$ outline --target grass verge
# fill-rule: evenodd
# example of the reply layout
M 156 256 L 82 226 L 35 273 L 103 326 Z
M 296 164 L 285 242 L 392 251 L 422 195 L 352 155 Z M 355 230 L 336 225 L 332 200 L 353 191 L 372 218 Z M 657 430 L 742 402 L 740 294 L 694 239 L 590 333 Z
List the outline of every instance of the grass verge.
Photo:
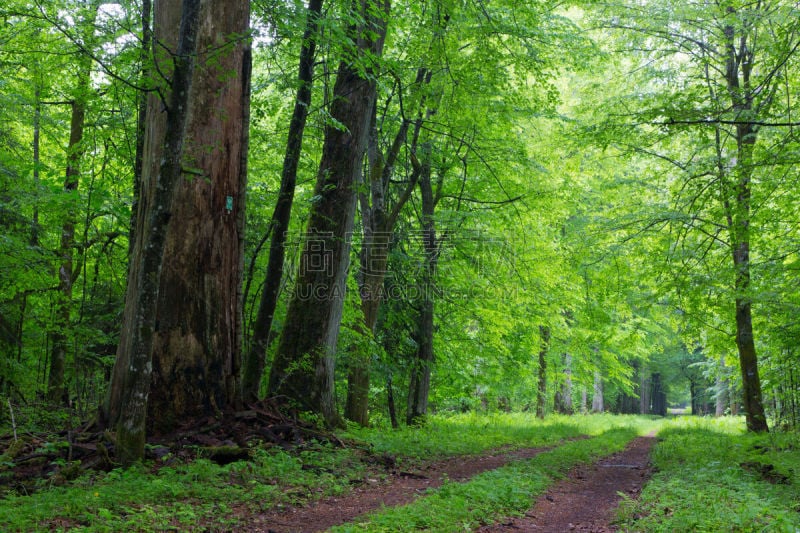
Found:
M 685 417 L 668 422 L 659 434 L 659 441 L 653 452 L 653 461 L 656 472 L 637 501 L 629 500 L 622 503 L 619 528 L 626 531 L 664 532 L 687 531 L 710 532 L 778 531 L 797 532 L 800 525 L 800 438 L 795 433 L 758 435 L 746 434 L 742 419 L 711 419 L 695 417 Z

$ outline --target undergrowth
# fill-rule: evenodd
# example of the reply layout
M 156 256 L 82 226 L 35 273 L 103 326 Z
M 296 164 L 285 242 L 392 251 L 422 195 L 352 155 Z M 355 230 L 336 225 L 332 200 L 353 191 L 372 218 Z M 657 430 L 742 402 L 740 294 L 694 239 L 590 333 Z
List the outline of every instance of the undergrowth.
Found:
M 8 494 L 0 503 L 0 531 L 30 531 L 61 528 L 73 531 L 148 531 L 183 530 L 199 524 L 212 524 L 219 528 L 235 528 L 237 520 L 231 510 L 233 505 L 245 505 L 256 511 L 277 505 L 294 503 L 328 495 L 337 495 L 349 491 L 353 480 L 360 480 L 366 468 L 352 450 L 316 445 L 291 454 L 278 449 L 253 449 L 251 461 L 241 461 L 221 466 L 204 459 L 173 466 L 151 464 L 87 475 L 67 487 L 50 487 L 30 495 Z
M 364 452 L 357 447 L 342 448 L 315 445 L 289 452 L 276 448 L 253 448 L 250 459 L 221 466 L 205 459 L 186 464 L 169 457 L 130 469 L 87 474 L 64 487 L 43 479 L 41 489 L 31 495 L 8 493 L 0 501 L 0 531 L 70 530 L 83 531 L 245 530 L 238 517 L 283 505 L 302 504 L 324 496 L 345 494 L 368 478 L 380 478 L 382 470 L 374 462 L 364 461 Z M 400 463 L 447 456 L 479 453 L 490 449 L 550 446 L 583 434 L 599 435 L 603 428 L 625 423 L 625 418 L 606 415 L 565 417 L 553 415 L 543 422 L 527 414 L 432 416 L 425 427 L 393 430 L 387 428 L 351 429 L 341 436 L 370 444 L 376 453 L 390 455 Z
M 628 531 L 661 532 L 690 531 L 706 532 L 727 531 L 731 532 L 776 531 L 796 532 L 800 529 L 800 437 L 795 433 L 747 434 L 741 419 L 714 419 L 686 417 L 669 422 L 659 434 L 659 442 L 653 452 L 653 462 L 656 472 L 644 489 L 638 501 L 628 500 L 621 507 L 621 529 Z

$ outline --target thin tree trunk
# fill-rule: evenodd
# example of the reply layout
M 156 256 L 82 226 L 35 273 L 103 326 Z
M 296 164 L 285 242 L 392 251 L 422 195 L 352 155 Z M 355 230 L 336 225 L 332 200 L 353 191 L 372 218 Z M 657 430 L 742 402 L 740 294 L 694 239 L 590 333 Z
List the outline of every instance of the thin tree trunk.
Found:
M 350 246 L 348 236 L 352 229 L 355 215 L 356 193 L 369 131 L 371 113 L 376 95 L 376 85 L 371 67 L 364 78 L 353 62 L 342 61 L 339 66 L 331 109 L 331 117 L 344 127 L 326 125 L 322 157 L 314 195 L 316 199 L 311 211 L 305 243 L 294 293 L 290 299 L 285 322 L 269 377 L 268 395 L 282 397 L 299 407 L 322 415 L 329 426 L 341 424 L 335 403 L 334 380 L 335 353 L 342 313 Z M 376 9 L 370 1 L 354 2 L 354 11 L 364 22 L 349 29 L 360 55 L 359 60 L 381 56 L 389 9 L 387 0 Z
M 560 385 L 556 394 L 556 399 L 555 403 L 557 411 L 562 414 L 572 414 L 574 409 L 572 395 L 572 358 L 570 354 L 565 352 L 563 355 L 563 363 L 564 367 L 563 374 L 563 381 Z
M 601 413 L 604 411 L 603 390 L 603 383 L 601 374 L 599 371 L 595 371 L 594 376 L 594 381 L 592 403 L 592 411 L 596 413 Z
M 243 367 L 242 386 L 242 396 L 245 401 L 253 401 L 258 399 L 258 392 L 265 366 L 265 360 L 273 319 L 282 281 L 285 255 L 285 243 L 290 219 L 306 121 L 312 98 L 312 88 L 316 43 L 319 30 L 319 18 L 322 10 L 323 0 L 309 0 L 306 24 L 300 55 L 298 79 L 299 83 L 293 113 L 289 127 L 287 146 L 284 158 L 277 203 L 274 209 L 269 230 L 271 235 L 268 263 L 265 276 L 265 281 L 254 326 L 250 349 L 246 354 Z
M 394 395 L 392 379 L 391 374 L 387 378 L 386 388 L 387 386 L 387 402 L 391 425 L 393 429 L 398 429 L 399 425 L 397 417 Z
M 640 407 L 639 414 L 645 415 L 651 413 L 651 383 L 649 377 L 649 371 L 644 365 L 640 370 L 640 382 L 639 386 L 640 396 Z
M 662 382 L 660 373 L 653 373 L 651 378 L 652 382 L 652 414 L 662 416 L 666 416 L 667 412 L 666 395 Z
M 545 404 L 547 384 L 546 376 L 547 366 L 547 355 L 549 350 L 550 340 L 550 328 L 547 326 L 540 325 L 539 329 L 541 340 L 541 347 L 538 356 L 538 389 L 536 409 L 537 418 L 544 419 L 545 415 Z
M 419 180 L 422 208 L 421 216 L 422 236 L 425 257 L 420 283 L 421 298 L 417 332 L 418 349 L 411 368 L 407 416 L 407 424 L 412 425 L 423 423 L 427 414 L 432 365 L 434 361 L 433 338 L 435 302 L 434 298 L 436 269 L 438 260 L 439 246 L 437 239 L 434 216 L 435 202 L 431 177 L 430 154 L 426 153 L 423 157 Z M 431 148 L 427 147 L 425 151 L 429 152 Z
M 80 179 L 80 165 L 83 154 L 82 145 L 85 126 L 91 68 L 91 58 L 82 56 L 78 72 L 78 78 L 71 104 L 70 136 L 67 151 L 67 164 L 63 189 L 69 203 L 62 222 L 59 252 L 58 288 L 55 307 L 53 328 L 51 334 L 52 343 L 48 381 L 48 398 L 50 402 L 67 405 L 68 401 L 65 380 L 66 360 L 71 324 L 72 290 L 75 274 L 73 270 L 73 251 L 75 244 L 75 230 L 77 214 L 77 191 Z M 93 29 L 99 3 L 98 1 L 88 7 L 87 27 Z M 38 138 L 36 149 L 38 153 Z
M 39 217 L 40 173 L 41 162 L 40 157 L 41 117 L 41 86 L 39 78 L 37 74 L 34 98 L 33 137 L 32 145 L 33 151 L 33 173 L 34 201 L 31 231 L 30 243 L 32 247 L 39 247 L 39 234 L 40 230 Z
M 587 387 L 582 385 L 581 390 L 581 412 L 582 414 L 586 414 L 588 410 L 588 396 Z
M 383 292 L 392 234 L 401 210 L 411 196 L 419 178 L 419 171 L 415 169 L 391 210 L 387 200 L 396 162 L 402 147 L 406 141 L 411 121 L 407 119 L 403 120 L 386 155 L 382 156 L 378 151 L 376 120 L 378 106 L 374 105 L 367 151 L 369 166 L 369 192 L 359 195 L 363 231 L 362 248 L 360 253 L 359 292 L 364 323 L 364 334 L 374 338 Z M 353 350 L 348 364 L 348 385 L 345 409 L 345 417 L 364 426 L 368 425 L 368 406 L 370 382 L 371 354 Z M 415 150 L 422 122 L 422 114 L 425 103 L 424 97 L 420 103 L 420 115 L 416 122 L 411 151 Z M 423 68 L 417 70 L 415 85 L 426 84 L 431 81 L 431 73 Z
M 753 169 L 753 152 L 759 128 L 746 120 L 753 116 L 752 107 L 754 92 L 761 89 L 751 87 L 750 77 L 754 64 L 755 53 L 749 47 L 747 34 L 736 37 L 736 29 L 731 24 L 723 29 L 727 40 L 725 48 L 726 62 L 725 77 L 733 111 L 736 117 L 744 120 L 736 124 L 737 155 L 732 172 L 735 177 L 731 200 L 726 205 L 735 276 L 734 286 L 735 292 L 736 341 L 738 348 L 743 390 L 743 401 L 748 431 L 767 432 L 768 427 L 763 405 L 752 321 L 752 306 L 749 294 L 751 281 L 750 256 L 750 226 L 751 180 Z M 732 16 L 736 11 L 731 7 L 728 11 Z
M 135 231 L 137 224 L 137 218 L 141 190 L 145 143 L 145 131 L 147 118 L 148 92 L 142 90 L 139 95 L 136 137 L 136 149 L 134 162 L 133 191 L 131 210 L 131 217 L 129 229 L 129 256 L 133 251 L 136 238 Z M 143 85 L 147 83 L 152 74 L 150 64 L 153 52 L 153 33 L 151 28 L 152 12 L 152 0 L 142 0 L 141 16 L 142 34 L 142 40 L 140 52 L 141 72 L 141 78 Z
M 716 377 L 715 389 L 716 393 L 715 402 L 715 417 L 720 417 L 724 415 L 727 402 L 727 396 L 728 384 L 725 375 L 726 369 L 724 356 L 720 356 L 719 362 L 719 366 Z

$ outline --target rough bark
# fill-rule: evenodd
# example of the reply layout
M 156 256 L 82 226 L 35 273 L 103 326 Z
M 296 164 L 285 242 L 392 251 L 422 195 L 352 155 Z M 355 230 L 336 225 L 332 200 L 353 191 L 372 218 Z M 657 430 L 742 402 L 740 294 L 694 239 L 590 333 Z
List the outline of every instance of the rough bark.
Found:
M 172 429 L 178 420 L 215 414 L 236 402 L 241 319 L 239 301 L 247 139 L 249 83 L 248 2 L 231 3 L 170 0 L 156 3 L 155 34 L 161 72 L 171 72 L 171 84 L 160 91 L 169 94 L 166 107 L 154 94 L 149 97 L 140 201 L 122 333 L 106 409 L 110 424 L 116 426 L 121 461 L 131 462 L 141 456 L 147 419 L 148 430 L 165 431 Z M 173 34 L 180 19 L 180 33 Z
M 249 39 L 249 1 L 239 0 L 227 2 L 203 2 L 196 47 L 197 59 L 191 86 L 182 164 L 185 172 L 177 183 L 164 250 L 166 260 L 159 289 L 156 337 L 153 346 L 153 378 L 148 414 L 151 428 L 156 432 L 171 431 L 176 423 L 187 418 L 215 415 L 238 404 L 241 348 L 241 284 L 243 264 L 244 224 L 247 165 L 251 57 Z
M 321 414 L 329 426 L 341 423 L 335 406 L 334 381 L 335 353 L 341 319 L 350 247 L 349 235 L 352 230 L 355 212 L 356 193 L 369 131 L 370 118 L 376 95 L 376 87 L 369 58 L 381 57 L 389 9 L 388 0 L 377 6 L 366 0 L 354 3 L 353 9 L 363 22 L 349 29 L 360 61 L 366 61 L 367 78 L 361 76 L 358 66 L 346 60 L 339 64 L 330 111 L 331 117 L 342 126 L 326 125 L 323 151 L 299 271 L 269 378 L 268 395 L 281 397 L 299 408 Z
M 538 385 L 536 409 L 536 413 L 537 417 L 543 419 L 545 416 L 545 404 L 547 385 L 546 375 L 547 367 L 547 356 L 550 344 L 550 328 L 547 326 L 540 325 L 539 330 L 541 341 L 541 345 L 538 357 Z
M 266 352 L 283 275 L 286 236 L 289 225 L 306 121 L 312 98 L 312 86 L 317 35 L 319 30 L 319 18 L 324 0 L 309 0 L 306 24 L 299 60 L 298 86 L 292 118 L 290 122 L 286 150 L 283 163 L 280 187 L 269 230 L 271 234 L 268 262 L 256 320 L 254 324 L 250 348 L 244 360 L 242 378 L 242 396 L 246 401 L 257 400 L 262 376 L 264 372 Z
M 136 147 L 134 162 L 133 191 L 131 210 L 131 217 L 129 229 L 129 256 L 133 251 L 135 240 L 135 229 L 137 225 L 137 221 L 139 198 L 141 191 L 142 174 L 144 159 L 145 134 L 147 115 L 148 93 L 142 89 L 139 95 L 137 114 Z M 153 51 L 152 46 L 153 34 L 151 26 L 152 16 L 152 0 L 142 0 L 141 14 L 142 38 L 140 53 L 142 87 L 146 87 L 150 82 L 151 73 L 150 63 Z
M 145 427 L 153 366 L 152 354 L 157 325 L 156 316 L 163 261 L 174 192 L 181 177 L 185 131 L 189 113 L 190 93 L 195 60 L 194 56 L 197 33 L 200 22 L 200 0 L 167 1 L 160 10 L 160 23 L 171 22 L 173 29 L 180 18 L 178 42 L 165 124 L 161 124 L 154 105 L 148 107 L 148 120 L 149 154 L 153 154 L 153 146 L 160 147 L 155 153 L 162 154 L 162 158 L 146 157 L 146 161 L 154 167 L 152 189 L 140 204 L 139 224 L 144 223 L 147 231 L 139 231 L 134 256 L 139 259 L 130 266 L 124 319 L 107 405 L 108 421 L 116 430 L 118 459 L 125 465 L 143 458 L 146 431 Z

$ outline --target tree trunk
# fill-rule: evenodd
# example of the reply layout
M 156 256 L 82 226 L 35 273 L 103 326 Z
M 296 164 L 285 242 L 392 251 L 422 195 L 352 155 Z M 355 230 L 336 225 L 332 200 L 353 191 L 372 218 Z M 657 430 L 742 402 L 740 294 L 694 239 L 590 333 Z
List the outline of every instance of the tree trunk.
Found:
M 393 386 L 391 374 L 387 378 L 386 388 L 387 386 L 387 405 L 390 418 L 391 426 L 394 429 L 398 429 L 399 425 L 397 417 Z
M 108 422 L 117 427 L 117 443 L 121 461 L 128 463 L 142 456 L 146 425 L 154 431 L 170 431 L 179 420 L 216 414 L 236 401 L 240 336 L 240 288 L 249 101 L 249 47 L 246 39 L 249 17 L 248 2 L 201 2 L 197 0 L 165 0 L 156 4 L 155 32 L 160 70 L 172 73 L 167 110 L 154 94 L 149 98 L 141 196 L 120 343 L 106 407 Z M 178 36 L 171 34 L 181 20 Z
M 572 394 L 572 358 L 570 354 L 565 352 L 563 355 L 563 363 L 564 367 L 563 374 L 563 380 L 558 389 L 555 396 L 555 409 L 562 414 L 572 414 L 574 410 Z
M 40 179 L 40 173 L 41 161 L 40 157 L 41 133 L 41 84 L 38 72 L 37 74 L 34 97 L 33 138 L 32 142 L 33 158 L 33 174 L 34 202 L 31 227 L 30 245 L 35 248 L 39 246 L 39 234 L 40 230 L 39 213 L 39 199 L 41 182 Z
M 601 374 L 599 371 L 595 371 L 594 376 L 594 381 L 592 403 L 592 411 L 596 413 L 600 413 L 604 411 L 603 390 L 603 383 Z
M 588 392 L 586 386 L 581 386 L 581 401 L 580 410 L 581 414 L 586 414 L 588 411 Z
M 544 419 L 545 415 L 545 404 L 547 384 L 546 377 L 547 364 L 546 357 L 549 349 L 550 341 L 550 328 L 547 326 L 540 325 L 539 329 L 541 340 L 541 347 L 538 356 L 538 389 L 536 409 L 537 418 Z
M 417 339 L 418 347 L 416 356 L 411 366 L 407 415 L 407 424 L 412 425 L 423 423 L 427 414 L 432 365 L 434 360 L 433 339 L 435 302 L 434 298 L 436 269 L 438 260 L 439 246 L 437 240 L 434 217 L 435 201 L 431 179 L 430 154 L 424 154 L 419 180 L 422 204 L 421 222 L 422 228 L 422 237 L 425 257 L 421 277 L 420 286 L 421 298 L 417 330 Z
M 248 39 L 249 19 L 249 1 L 203 2 L 200 31 L 197 37 L 197 63 L 192 81 L 186 140 L 182 163 L 198 175 L 186 174 L 177 184 L 165 249 L 166 260 L 159 291 L 157 329 L 153 350 L 153 378 L 149 409 L 150 427 L 157 432 L 170 431 L 177 422 L 192 417 L 216 415 L 238 403 L 241 348 L 241 284 L 243 264 L 245 199 L 247 171 L 251 53 Z
M 294 292 L 290 300 L 285 323 L 269 378 L 268 396 L 281 396 L 299 408 L 321 414 L 329 425 L 340 425 L 334 397 L 334 375 L 335 353 L 342 313 L 350 248 L 349 235 L 353 226 L 357 185 L 365 152 L 376 88 L 372 68 L 368 66 L 366 78 L 361 76 L 358 65 L 343 60 L 339 65 L 331 109 L 331 117 L 342 126 L 326 125 L 322 155 L 305 242 Z M 352 7 L 364 22 L 350 28 L 350 34 L 357 46 L 360 60 L 381 56 L 389 9 L 388 0 L 382 3 L 379 10 L 364 0 Z
M 142 90 L 139 95 L 137 112 L 136 149 L 134 162 L 133 191 L 129 232 L 129 256 L 133 251 L 136 238 L 135 231 L 137 224 L 138 207 L 141 191 L 142 175 L 144 160 L 145 135 L 147 120 L 148 92 Z M 142 36 L 142 43 L 140 51 L 141 73 L 142 84 L 147 85 L 152 74 L 150 63 L 153 52 L 153 34 L 151 26 L 152 16 L 152 0 L 142 0 L 141 14 Z
M 173 28 L 180 17 L 180 27 L 166 121 L 164 125 L 156 111 L 157 101 L 148 106 L 148 136 L 150 156 L 146 158 L 148 168 L 155 165 L 158 172 L 151 172 L 153 183 L 142 183 L 152 188 L 139 206 L 141 216 L 136 219 L 148 231 L 137 231 L 137 242 L 132 257 L 139 260 L 130 263 L 123 325 L 106 408 L 108 423 L 116 428 L 117 454 L 122 464 L 131 464 L 143 457 L 146 432 L 145 428 L 152 375 L 154 338 L 157 325 L 156 314 L 170 211 L 176 186 L 180 176 L 194 62 L 195 43 L 200 16 L 200 0 L 185 0 L 182 6 L 180 0 L 174 0 L 158 11 L 161 15 L 159 22 Z M 163 158 L 154 157 L 153 146 Z
M 67 405 L 68 401 L 65 379 L 66 359 L 71 325 L 72 289 L 74 281 L 73 262 L 73 251 L 75 244 L 75 231 L 77 212 L 77 191 L 80 179 L 80 164 L 83 153 L 82 148 L 92 61 L 87 55 L 80 59 L 78 78 L 71 104 L 70 136 L 67 151 L 67 164 L 63 189 L 69 203 L 62 223 L 59 253 L 58 288 L 55 307 L 53 328 L 51 332 L 51 353 L 48 380 L 48 401 Z M 99 2 L 95 2 L 87 7 L 88 20 L 86 22 L 88 28 L 93 28 Z M 38 137 L 35 156 L 38 158 Z M 91 37 L 86 41 L 91 43 Z
M 666 416 L 667 412 L 666 396 L 666 392 L 663 387 L 660 374 L 658 373 L 653 373 L 651 378 L 652 386 L 652 414 L 662 416 Z
M 640 378 L 639 389 L 640 393 L 639 410 L 639 414 L 645 415 L 651 413 L 651 382 L 648 376 L 649 376 L 647 368 L 643 366 L 640 370 Z
M 755 52 L 749 46 L 747 33 L 736 37 L 736 30 L 732 24 L 723 28 L 726 37 L 725 50 L 726 62 L 725 77 L 733 111 L 737 119 L 735 134 L 737 145 L 736 159 L 731 170 L 735 177 L 732 199 L 725 198 L 735 277 L 734 283 L 735 295 L 736 340 L 739 356 L 743 389 L 743 401 L 748 431 L 767 432 L 768 427 L 763 405 L 758 366 L 752 323 L 751 299 L 749 295 L 751 278 L 750 262 L 751 180 L 753 169 L 753 152 L 759 128 L 749 121 L 753 115 L 752 106 L 755 94 L 760 88 L 751 86 L 750 78 L 754 63 Z M 736 12 L 731 6 L 727 11 L 730 16 Z
M 242 380 L 242 398 L 247 401 L 257 400 L 262 376 L 264 372 L 266 352 L 283 274 L 286 237 L 289 225 L 306 121 L 312 98 L 312 88 L 316 43 L 323 0 L 309 0 L 306 24 L 300 55 L 298 79 L 299 83 L 293 113 L 289 127 L 286 152 L 284 158 L 277 203 L 274 209 L 269 230 L 271 235 L 268 264 L 266 270 L 264 287 L 261 295 L 250 348 L 244 360 Z
M 419 169 L 415 168 L 404 190 L 398 195 L 398 199 L 390 209 L 387 198 L 397 159 L 406 140 L 411 121 L 407 119 L 403 120 L 386 155 L 381 155 L 378 149 L 376 120 L 377 106 L 374 106 L 367 151 L 369 167 L 369 191 L 359 195 L 363 233 L 358 280 L 362 314 L 364 318 L 364 334 L 374 338 L 383 292 L 392 234 L 401 210 L 411 196 L 419 178 Z M 368 425 L 368 406 L 370 382 L 371 354 L 352 350 L 348 367 L 348 384 L 345 417 L 364 426 Z M 422 122 L 422 110 L 426 103 L 424 97 L 420 103 L 420 113 L 416 125 L 411 150 L 415 151 Z M 430 83 L 432 73 L 421 67 L 417 72 L 415 84 Z

